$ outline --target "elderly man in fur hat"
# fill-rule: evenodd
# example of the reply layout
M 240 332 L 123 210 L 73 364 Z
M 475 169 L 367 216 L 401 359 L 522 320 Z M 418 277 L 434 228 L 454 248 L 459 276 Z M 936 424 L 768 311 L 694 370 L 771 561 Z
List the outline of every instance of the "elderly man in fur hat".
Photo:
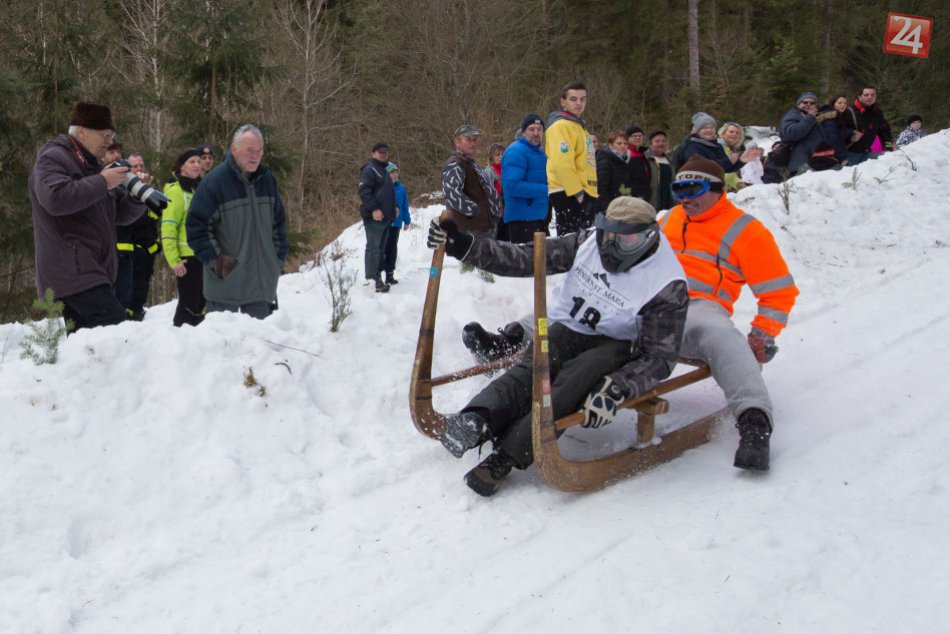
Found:
M 103 159 L 114 140 L 115 130 L 110 109 L 106 106 L 87 102 L 78 102 L 71 112 L 68 133 L 57 137 L 43 146 L 38 153 L 28 184 L 32 207 L 38 295 L 43 298 L 46 288 L 51 288 L 56 298 L 64 303 L 64 318 L 72 321 L 76 329 L 118 323 L 126 319 L 126 311 L 115 295 L 114 286 L 117 270 L 116 225 L 129 225 L 145 213 L 145 206 L 127 195 L 123 186 L 129 167 L 103 167 Z
M 594 227 L 546 240 L 547 274 L 566 273 L 554 289 L 548 315 L 551 324 L 548 334 L 553 415 L 558 418 L 584 407 L 586 427 L 599 427 L 612 422 L 619 402 L 646 392 L 668 376 L 677 362 L 689 298 L 682 268 L 658 227 L 655 209 L 648 202 L 624 195 L 613 200 L 604 214 L 597 214 Z M 494 447 L 491 454 L 464 477 L 469 487 L 483 496 L 493 495 L 513 468 L 526 469 L 533 461 L 531 428 L 532 354 L 530 346 L 522 360 L 485 388 L 458 413 L 450 416 L 441 442 L 456 458 L 491 438 Z M 430 227 L 428 243 L 433 249 L 444 243 L 447 254 L 467 263 L 503 276 L 533 276 L 533 245 L 500 242 L 460 230 L 452 220 L 435 220 Z

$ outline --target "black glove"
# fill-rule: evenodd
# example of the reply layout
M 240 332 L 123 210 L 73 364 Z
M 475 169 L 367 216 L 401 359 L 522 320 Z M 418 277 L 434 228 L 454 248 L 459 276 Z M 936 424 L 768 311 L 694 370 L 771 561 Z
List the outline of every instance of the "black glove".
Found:
M 604 377 L 592 390 L 585 400 L 584 407 L 585 419 L 581 426 L 597 428 L 610 424 L 613 420 L 616 413 L 618 404 L 625 399 L 626 395 L 619 385 L 615 383 L 608 377 Z
M 778 350 L 773 336 L 764 332 L 757 328 L 752 328 L 747 337 L 748 343 L 757 361 L 762 364 L 767 363 L 773 359 Z
M 434 249 L 444 245 L 447 254 L 461 260 L 468 252 L 474 240 L 472 235 L 464 231 L 459 230 L 455 222 L 451 220 L 441 220 L 435 217 L 430 224 L 427 241 L 427 247 Z
M 231 273 L 238 263 L 237 259 L 232 256 L 224 254 L 221 254 L 213 259 L 210 266 L 215 275 L 223 280 Z

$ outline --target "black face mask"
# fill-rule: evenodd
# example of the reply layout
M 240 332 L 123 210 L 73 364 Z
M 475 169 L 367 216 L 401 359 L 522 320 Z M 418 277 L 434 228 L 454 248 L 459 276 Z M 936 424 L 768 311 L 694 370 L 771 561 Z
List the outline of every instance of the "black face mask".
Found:
M 621 273 L 627 271 L 641 261 L 654 253 L 658 247 L 659 237 L 659 226 L 653 222 L 648 228 L 633 234 L 620 234 L 614 233 L 609 239 L 605 238 L 606 232 L 602 229 L 597 229 L 597 237 L 600 259 L 605 270 L 611 273 Z

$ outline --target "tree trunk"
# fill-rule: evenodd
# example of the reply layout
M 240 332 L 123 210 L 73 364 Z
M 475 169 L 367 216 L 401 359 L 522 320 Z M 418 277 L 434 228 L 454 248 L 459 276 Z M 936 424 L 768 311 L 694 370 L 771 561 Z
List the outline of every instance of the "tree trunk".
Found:
M 688 7 L 688 67 L 689 87 L 694 93 L 698 95 L 700 88 L 699 44 L 698 27 L 698 0 L 689 0 Z

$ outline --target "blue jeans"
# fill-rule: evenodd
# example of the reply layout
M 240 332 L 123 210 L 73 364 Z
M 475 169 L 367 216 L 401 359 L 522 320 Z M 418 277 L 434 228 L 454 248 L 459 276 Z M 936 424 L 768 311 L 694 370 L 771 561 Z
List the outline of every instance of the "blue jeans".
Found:
M 389 221 L 377 221 L 363 218 L 363 222 L 366 236 L 366 246 L 364 258 L 365 278 L 373 280 L 381 279 L 381 272 L 386 268 L 385 249 L 389 226 Z
M 853 166 L 864 162 L 869 159 L 875 159 L 881 154 L 872 152 L 860 153 L 847 152 L 848 165 Z

